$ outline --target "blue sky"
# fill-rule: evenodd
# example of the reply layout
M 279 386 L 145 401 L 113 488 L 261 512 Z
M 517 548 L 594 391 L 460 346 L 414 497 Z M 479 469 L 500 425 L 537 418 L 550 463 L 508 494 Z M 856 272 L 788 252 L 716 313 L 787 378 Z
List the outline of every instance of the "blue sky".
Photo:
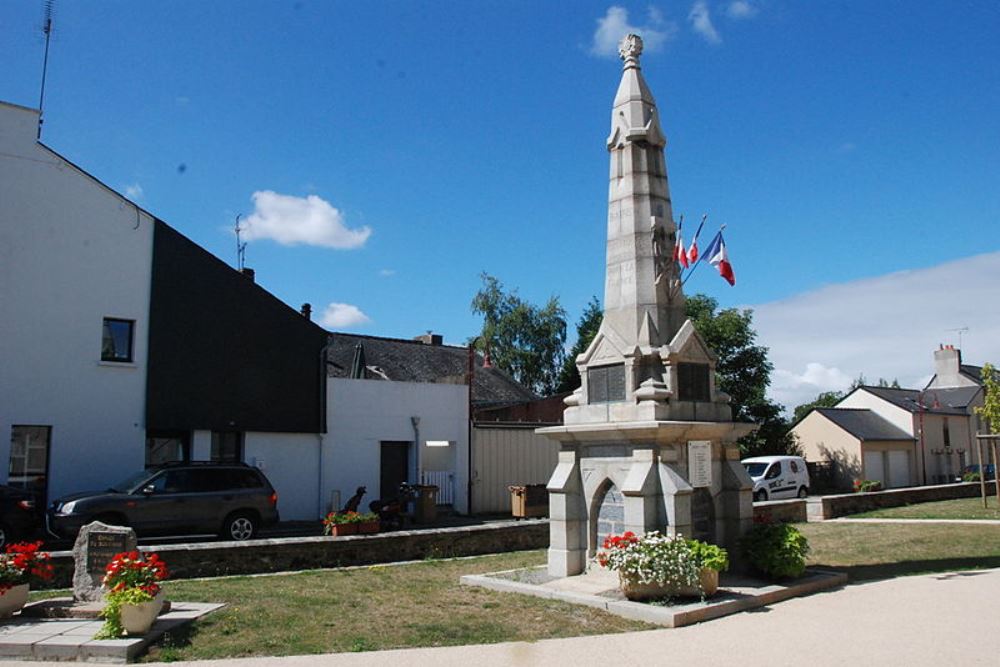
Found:
M 1000 315 L 987 312 L 1000 286 L 1000 5 L 994 2 L 805 2 L 757 0 L 634 3 L 440 2 L 56 2 L 42 141 L 231 264 L 235 262 L 234 217 L 251 218 L 247 259 L 260 283 L 294 308 L 309 301 L 320 318 L 335 303 L 332 328 L 406 338 L 431 329 L 458 344 L 479 330 L 468 305 L 485 270 L 536 303 L 558 294 L 573 324 L 592 295 L 602 296 L 610 107 L 621 69 L 611 45 L 630 27 L 646 36 L 643 71 L 660 107 L 675 215 L 723 224 L 738 283 L 732 288 L 704 267 L 689 281 L 687 292 L 708 292 L 724 306 L 754 307 L 761 336 L 777 366 L 774 395 L 788 404 L 846 383 L 859 373 L 914 384 L 931 372 L 931 351 L 940 342 L 955 343 L 961 326 L 967 362 L 1000 361 Z M 0 4 L 0 100 L 37 107 L 42 50 L 42 1 Z

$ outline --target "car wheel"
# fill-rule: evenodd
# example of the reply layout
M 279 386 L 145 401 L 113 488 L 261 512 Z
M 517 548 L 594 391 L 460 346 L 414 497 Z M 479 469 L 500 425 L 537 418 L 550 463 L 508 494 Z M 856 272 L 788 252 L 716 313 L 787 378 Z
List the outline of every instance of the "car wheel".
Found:
M 236 513 L 231 515 L 225 520 L 221 534 L 222 538 L 237 541 L 248 540 L 255 536 L 258 528 L 258 522 L 255 516 L 248 513 Z
M 762 489 L 754 493 L 753 498 L 754 502 L 765 501 L 768 499 L 767 492 Z
M 806 498 L 808 495 L 808 489 L 804 486 L 799 488 L 798 495 L 797 493 L 798 498 Z

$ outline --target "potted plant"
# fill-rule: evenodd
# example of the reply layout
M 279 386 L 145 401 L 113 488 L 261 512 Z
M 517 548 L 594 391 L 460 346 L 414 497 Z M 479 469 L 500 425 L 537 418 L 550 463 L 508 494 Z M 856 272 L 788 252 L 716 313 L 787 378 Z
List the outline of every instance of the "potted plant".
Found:
M 334 536 L 343 536 L 356 534 L 358 531 L 357 512 L 349 511 L 344 512 L 331 512 L 323 519 L 324 529 L 324 534 Z
M 9 545 L 0 557 L 0 618 L 7 618 L 26 604 L 31 580 L 50 580 L 53 576 L 53 566 L 49 563 L 50 553 L 40 551 L 42 541 L 31 543 L 18 543 Z
M 155 554 L 150 554 L 144 558 L 138 551 L 117 553 L 107 566 L 102 583 L 107 590 L 105 606 L 100 615 L 106 620 L 95 639 L 119 638 L 125 635 L 142 635 L 148 632 L 163 606 L 162 592 L 159 583 L 168 577 L 167 565 Z
M 643 600 L 667 597 L 701 596 L 714 594 L 718 586 L 718 570 L 728 567 L 728 558 L 724 549 L 692 540 L 687 540 L 680 536 L 665 536 L 656 531 L 648 532 L 640 537 L 629 531 L 620 536 L 612 535 L 605 539 L 602 552 L 597 555 L 598 564 L 618 572 L 622 590 L 629 600 Z
M 378 533 L 380 529 L 380 519 L 378 514 L 373 512 L 371 512 L 358 514 L 356 518 L 357 532 L 360 534 L 369 534 Z

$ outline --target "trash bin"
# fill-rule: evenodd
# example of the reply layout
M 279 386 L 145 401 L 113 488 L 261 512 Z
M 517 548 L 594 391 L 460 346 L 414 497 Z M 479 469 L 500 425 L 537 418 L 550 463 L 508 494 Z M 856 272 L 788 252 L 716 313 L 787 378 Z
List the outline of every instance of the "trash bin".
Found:
M 430 523 L 436 520 L 437 510 L 436 497 L 440 487 L 433 485 L 419 485 L 414 487 L 417 492 L 417 496 L 415 500 L 414 519 L 415 523 Z
M 536 484 L 534 485 L 526 485 L 510 486 L 512 509 L 512 515 L 516 518 L 522 518 L 546 516 L 548 512 L 548 492 L 545 484 Z

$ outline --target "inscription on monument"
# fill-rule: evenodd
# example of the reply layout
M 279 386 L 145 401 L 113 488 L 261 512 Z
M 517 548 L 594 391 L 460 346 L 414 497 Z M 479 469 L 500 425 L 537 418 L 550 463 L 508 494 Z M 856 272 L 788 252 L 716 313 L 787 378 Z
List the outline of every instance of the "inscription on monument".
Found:
M 116 554 L 126 551 L 126 535 L 122 533 L 99 532 L 95 531 L 88 535 L 86 566 L 88 573 L 103 575 L 108 564 Z
M 690 485 L 694 488 L 711 487 L 711 441 L 689 441 L 688 446 L 688 476 Z

